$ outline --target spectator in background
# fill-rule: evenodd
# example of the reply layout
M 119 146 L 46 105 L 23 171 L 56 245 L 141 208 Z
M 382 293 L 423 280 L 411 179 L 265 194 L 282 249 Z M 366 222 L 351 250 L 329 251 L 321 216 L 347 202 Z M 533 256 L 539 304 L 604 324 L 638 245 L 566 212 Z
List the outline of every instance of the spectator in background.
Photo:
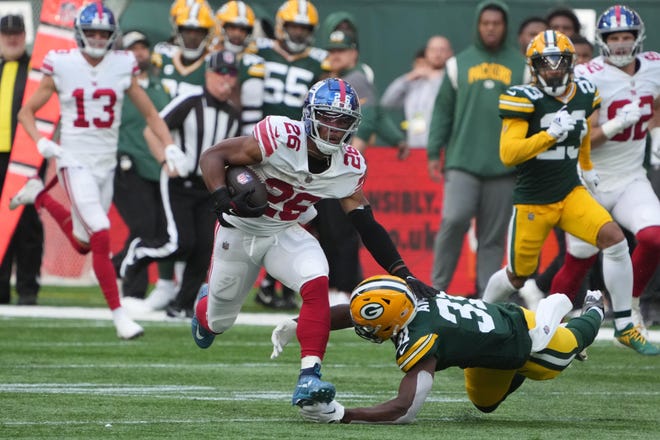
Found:
M 477 254 L 477 293 L 481 295 L 491 275 L 500 269 L 503 261 L 506 231 L 511 211 L 514 182 L 513 170 L 500 162 L 498 141 L 501 129 L 497 108 L 499 95 L 510 86 L 524 83 L 527 70 L 524 59 L 518 49 L 507 45 L 508 7 L 501 1 L 486 1 L 479 4 L 476 14 L 477 38 L 472 45 L 447 61 L 445 76 L 436 100 L 432 116 L 427 154 L 429 176 L 436 182 L 444 181 L 443 212 L 439 231 L 435 239 L 432 283 L 435 288 L 446 291 L 454 274 L 462 249 L 464 237 L 470 226 L 471 219 L 475 217 L 478 243 Z M 445 154 L 444 171 L 439 156 L 444 148 Z
M 580 34 L 581 30 L 581 25 L 578 18 L 571 8 L 558 8 L 553 10 L 546 16 L 546 20 L 550 29 L 559 31 L 565 35 L 570 39 Z
M 387 145 L 398 147 L 398 158 L 403 161 L 409 154 L 409 147 L 401 130 L 387 112 L 377 102 L 369 106 L 356 135 L 353 139 L 352 146 L 364 153 L 368 145 L 375 143 L 378 135 Z M 337 30 L 352 36 L 356 44 L 356 50 L 359 50 L 359 44 L 358 29 L 356 21 L 352 14 L 344 11 L 338 11 L 331 14 L 325 19 L 321 28 L 322 41 L 329 41 L 330 34 Z M 358 62 L 359 69 L 363 71 L 373 88 L 374 80 L 374 73 L 370 66 L 362 62 Z
M 191 318 L 193 314 L 193 304 L 198 291 L 205 279 L 213 245 L 215 218 L 210 214 L 213 210 L 213 202 L 202 179 L 199 161 L 203 152 L 219 141 L 240 135 L 240 114 L 237 108 L 229 99 L 236 87 L 239 67 L 236 55 L 229 50 L 213 52 L 206 60 L 205 86 L 201 92 L 182 95 L 174 99 L 160 112 L 184 156 L 183 160 L 177 163 L 178 176 L 173 176 L 167 180 L 167 190 L 163 195 L 163 206 L 166 212 L 168 236 L 156 243 L 138 237 L 133 241 L 123 265 L 127 273 L 139 270 L 147 262 L 172 256 L 186 263 L 179 291 L 174 299 L 166 308 L 167 316 L 175 318 Z M 144 133 L 152 152 L 161 163 L 169 158 L 170 152 L 164 149 L 154 133 L 148 126 Z
M 589 62 L 593 57 L 594 51 L 594 47 L 591 42 L 581 35 L 577 35 L 570 39 L 575 47 L 576 55 L 576 65 L 585 64 Z
M 205 77 L 205 57 L 210 51 L 209 47 L 217 24 L 212 9 L 205 0 L 175 0 L 170 9 L 170 18 L 174 33 L 174 44 L 167 42 L 156 43 L 152 57 L 152 61 L 158 69 L 163 86 L 169 91 L 171 99 L 183 94 L 202 91 Z M 159 261 L 158 268 L 159 276 L 154 289 L 149 295 L 154 298 L 148 301 L 158 305 L 165 303 L 176 296 L 185 269 L 183 263 L 172 260 Z
M 282 115 L 298 121 L 302 115 L 302 107 L 308 88 L 327 73 L 327 65 L 322 64 L 327 56 L 326 51 L 312 46 L 316 29 L 319 23 L 318 13 L 314 5 L 308 1 L 287 0 L 278 9 L 275 19 L 275 39 L 257 39 L 257 53 L 265 61 L 263 116 Z M 268 273 L 262 281 L 255 301 L 269 308 L 292 310 L 298 307 L 295 301 L 295 292 L 283 284 L 281 297 L 276 292 L 276 280 Z
M 443 79 L 445 64 L 448 59 L 453 56 L 453 52 L 450 41 L 444 36 L 436 35 L 428 39 L 424 52 L 423 62 L 415 64 L 411 71 L 395 79 L 386 89 L 381 99 L 381 105 L 386 108 L 403 108 L 405 117 L 407 137 L 407 144 L 412 148 L 426 148 L 428 141 L 428 132 L 435 99 Z
M 113 202 L 128 228 L 129 233 L 124 248 L 113 257 L 113 264 L 118 268 L 125 255 L 131 241 L 137 237 L 147 237 L 154 238 L 163 233 L 165 222 L 161 201 L 159 181 L 162 166 L 152 155 L 143 135 L 146 122 L 137 108 L 129 99 L 123 103 L 118 145 L 118 165 L 115 172 Z M 160 110 L 170 101 L 170 97 L 153 71 L 153 66 L 150 61 L 151 55 L 150 44 L 146 36 L 138 31 L 129 31 L 124 34 L 121 40 L 121 47 L 132 52 L 136 59 L 140 71 L 137 77 L 138 83 L 145 91 L 156 108 Z M 122 279 L 122 293 L 124 297 L 144 298 L 149 284 L 147 267 L 140 271 Z M 149 309 L 159 310 L 165 307 L 173 297 L 164 297 L 156 291 L 156 295 L 150 295 L 145 303 Z
M 525 19 L 520 25 L 518 31 L 518 41 L 521 53 L 525 54 L 529 43 L 537 34 L 547 29 L 548 29 L 548 23 L 546 19 L 537 16 L 533 16 Z
M 26 50 L 26 36 L 24 18 L 19 15 L 7 15 L 0 18 L 0 104 L 2 108 L 0 115 L 0 194 L 4 185 L 17 126 L 17 115 L 22 104 L 30 65 L 30 55 Z M 17 305 L 35 305 L 40 287 L 39 279 L 43 250 L 43 242 L 44 236 L 42 223 L 36 210 L 32 204 L 24 208 L 0 266 L 0 304 L 10 304 L 11 292 L 10 280 L 13 266 L 16 268 L 16 289 L 18 296 Z

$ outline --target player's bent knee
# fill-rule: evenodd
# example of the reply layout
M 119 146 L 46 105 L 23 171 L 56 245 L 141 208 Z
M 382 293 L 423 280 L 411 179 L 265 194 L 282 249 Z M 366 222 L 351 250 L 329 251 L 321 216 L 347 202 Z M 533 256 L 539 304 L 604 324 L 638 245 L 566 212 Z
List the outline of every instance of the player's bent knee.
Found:
M 597 239 L 598 247 L 601 249 L 605 249 L 617 244 L 622 241 L 625 241 L 625 237 L 620 227 L 614 222 L 609 222 L 602 226 L 598 233 Z

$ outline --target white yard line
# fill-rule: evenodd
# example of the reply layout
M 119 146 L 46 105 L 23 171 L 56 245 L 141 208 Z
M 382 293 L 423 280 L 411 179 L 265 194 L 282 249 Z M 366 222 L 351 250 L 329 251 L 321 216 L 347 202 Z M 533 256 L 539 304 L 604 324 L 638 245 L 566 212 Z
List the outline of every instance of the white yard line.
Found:
M 40 306 L 21 306 L 1 305 L 0 310 L 0 317 L 21 317 L 100 320 L 110 320 L 112 316 L 108 308 L 68 307 Z M 296 315 L 289 313 L 240 313 L 235 324 L 243 325 L 274 326 L 285 319 Z M 127 307 L 129 314 L 135 319 L 139 321 L 171 322 L 172 320 L 167 318 L 164 311 L 139 311 Z M 596 340 L 612 340 L 614 330 L 610 327 L 602 327 Z M 649 330 L 649 342 L 660 343 L 660 330 Z

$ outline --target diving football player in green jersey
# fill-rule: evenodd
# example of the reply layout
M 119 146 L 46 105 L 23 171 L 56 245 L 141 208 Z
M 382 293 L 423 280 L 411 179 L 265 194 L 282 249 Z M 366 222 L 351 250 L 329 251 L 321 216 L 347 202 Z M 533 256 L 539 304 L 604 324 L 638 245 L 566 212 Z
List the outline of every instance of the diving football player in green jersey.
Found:
M 482 412 L 492 412 L 527 379 L 544 380 L 555 378 L 595 339 L 603 319 L 602 293 L 590 290 L 585 299 L 582 316 L 572 319 L 564 326 L 560 326 L 561 320 L 572 307 L 566 295 L 557 294 L 542 300 L 536 313 L 514 304 L 489 304 L 480 300 L 451 296 L 441 291 L 431 298 L 417 298 L 402 279 L 387 274 L 364 279 L 353 291 L 349 305 L 334 306 L 331 310 L 331 329 L 353 326 L 358 335 L 372 342 L 381 343 L 390 339 L 394 344 L 397 364 L 404 373 L 395 399 L 367 408 L 345 408 L 335 400 L 325 404 L 304 405 L 299 411 L 304 419 L 319 423 L 412 423 L 431 389 L 435 373 L 450 367 L 461 367 L 464 371 L 465 385 L 470 401 Z M 295 321 L 287 320 L 276 327 L 272 337 L 276 356 L 295 334 Z

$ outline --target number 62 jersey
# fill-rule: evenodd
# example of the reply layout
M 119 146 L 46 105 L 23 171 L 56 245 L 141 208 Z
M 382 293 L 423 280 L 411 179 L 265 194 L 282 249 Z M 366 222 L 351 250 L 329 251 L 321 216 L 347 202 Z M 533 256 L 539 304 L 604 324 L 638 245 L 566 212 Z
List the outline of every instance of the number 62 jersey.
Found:
M 262 162 L 250 166 L 265 184 L 268 192 L 268 206 L 264 215 L 258 218 L 241 218 L 233 216 L 224 216 L 228 222 L 246 232 L 256 235 L 268 235 L 282 230 L 301 220 L 301 215 L 321 199 L 342 199 L 350 196 L 362 188 L 365 179 L 366 165 L 363 157 L 357 149 L 347 145 L 333 153 L 329 158 L 329 167 L 321 173 L 310 173 L 309 168 L 307 145 L 308 138 L 305 131 L 304 122 L 281 116 L 268 116 L 254 127 L 253 134 L 257 140 L 262 154 Z
M 632 76 L 620 69 L 605 62 L 601 55 L 588 63 L 576 66 L 574 75 L 586 78 L 597 86 L 602 99 L 599 121 L 600 125 L 615 117 L 619 109 L 629 103 L 638 101 L 641 108 L 641 118 L 636 124 L 620 132 L 592 151 L 592 160 L 600 178 L 598 191 L 610 191 L 622 188 L 634 180 L 646 176 L 646 171 L 643 167 L 648 122 L 653 116 L 654 102 L 660 94 L 660 52 L 643 52 L 635 57 L 639 68 Z
M 58 168 L 78 163 L 89 167 L 93 172 L 102 174 L 115 168 L 119 126 L 125 90 L 130 87 L 133 76 L 139 71 L 133 53 L 126 51 L 109 51 L 98 65 L 93 66 L 88 63 L 78 49 L 49 51 L 44 60 L 42 70 L 54 80 L 60 102 L 61 122 L 60 143 L 65 153 L 58 161 Z

